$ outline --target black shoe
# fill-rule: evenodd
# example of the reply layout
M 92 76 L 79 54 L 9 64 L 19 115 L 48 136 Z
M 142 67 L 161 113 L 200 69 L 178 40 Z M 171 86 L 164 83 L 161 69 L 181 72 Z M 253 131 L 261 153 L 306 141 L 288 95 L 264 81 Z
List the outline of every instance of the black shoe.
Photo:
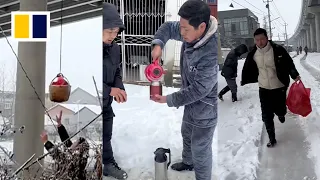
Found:
M 238 94 L 234 93 L 232 95 L 232 102 L 236 102 L 237 100 L 237 95 Z
M 226 87 L 225 87 L 219 92 L 218 97 L 222 102 L 223 100 L 223 95 L 227 93 L 230 89 L 227 85 Z
M 218 97 L 221 101 L 224 101 L 223 96 L 223 94 L 222 96 L 219 92 Z
M 121 168 L 116 164 L 118 163 L 112 163 L 104 165 L 103 170 L 103 175 L 106 176 L 110 176 L 119 180 L 127 179 L 128 177 L 127 173 L 125 171 L 121 170 Z
M 281 123 L 284 123 L 285 121 L 285 116 L 279 116 L 278 118 Z
M 178 162 L 180 163 L 176 163 L 171 166 L 172 169 L 176 171 L 192 171 L 193 169 L 193 165 L 188 165 L 182 162 Z
M 277 143 L 277 141 L 275 140 L 270 141 L 272 140 L 270 140 L 267 144 L 268 149 L 269 148 L 274 147 Z

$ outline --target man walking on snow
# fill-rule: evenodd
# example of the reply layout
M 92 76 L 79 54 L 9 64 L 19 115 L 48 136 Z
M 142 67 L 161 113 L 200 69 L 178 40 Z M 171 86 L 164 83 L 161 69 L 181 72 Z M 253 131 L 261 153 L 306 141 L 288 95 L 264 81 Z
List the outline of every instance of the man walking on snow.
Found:
M 103 176 L 111 176 L 117 179 L 127 179 L 127 173 L 120 168 L 117 164 L 114 158 L 111 143 L 112 132 L 113 126 L 113 122 L 114 114 L 111 105 L 114 99 L 119 103 L 126 102 L 127 97 L 124 86 L 122 80 L 120 69 L 120 47 L 114 41 L 118 34 L 122 32 L 125 28 L 116 8 L 113 4 L 108 3 L 104 3 L 103 6 L 103 150 L 102 154 L 103 164 Z
M 229 52 L 225 60 L 222 70 L 221 75 L 226 78 L 225 79 L 227 83 L 227 86 L 222 89 L 219 93 L 219 96 L 218 94 L 219 99 L 223 101 L 223 95 L 227 93 L 227 92 L 231 90 L 232 96 L 232 102 L 238 101 L 237 100 L 237 86 L 236 79 L 237 75 L 238 59 L 240 56 L 248 52 L 248 49 L 246 45 L 245 44 L 241 44 L 233 50 Z
M 300 80 L 299 74 L 295 67 L 294 62 L 284 47 L 276 44 L 272 41 L 268 41 L 267 33 L 265 29 L 259 28 L 254 32 L 254 38 L 256 46 L 254 48 L 248 55 L 244 64 L 242 72 L 242 79 L 241 84 L 242 86 L 250 83 L 259 83 L 259 96 L 261 105 L 262 119 L 264 123 L 270 140 L 266 147 L 273 147 L 277 143 L 275 135 L 274 117 L 275 113 L 278 117 L 281 123 L 285 123 L 285 116 L 287 112 L 286 101 L 286 94 L 290 81 L 290 77 L 296 81 Z
M 153 49 L 152 54 L 153 59 L 161 58 L 162 50 L 169 39 L 172 39 L 183 42 L 181 50 L 180 64 L 182 81 L 182 86 L 180 91 L 165 96 L 155 95 L 155 101 L 159 103 L 166 103 L 170 107 L 177 107 L 185 106 L 181 130 L 183 142 L 182 162 L 175 163 L 171 167 L 175 171 L 191 170 L 195 169 L 195 174 L 196 180 L 212 180 L 212 142 L 215 129 L 217 122 L 217 75 L 218 71 L 217 54 L 217 42 L 216 33 L 218 26 L 217 19 L 210 15 L 210 9 L 205 2 L 197 0 L 189 0 L 182 5 L 178 13 L 181 17 L 180 22 L 174 22 L 170 21 L 163 24 L 156 33 L 152 42 Z

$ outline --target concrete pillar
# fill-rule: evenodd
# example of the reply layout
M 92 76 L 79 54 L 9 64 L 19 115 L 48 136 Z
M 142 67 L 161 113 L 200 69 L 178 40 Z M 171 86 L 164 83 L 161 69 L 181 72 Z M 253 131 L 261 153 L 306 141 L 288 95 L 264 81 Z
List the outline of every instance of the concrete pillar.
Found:
M 302 35 L 300 31 L 299 36 L 299 47 L 303 45 L 302 40 Z
M 314 21 L 310 23 L 310 34 L 311 46 L 310 46 L 312 51 L 316 51 L 317 47 L 317 44 L 315 39 L 316 35 L 315 27 L 315 23 Z
M 304 37 L 303 35 L 304 39 L 304 44 L 303 49 L 306 45 L 307 47 L 307 34 L 305 30 L 304 32 Z
M 302 30 L 300 33 L 301 42 L 301 46 L 305 45 L 304 44 L 304 34 Z
M 303 49 L 307 44 L 307 35 L 305 30 L 303 33 L 303 41 L 304 39 L 303 44 Z
M 14 115 L 15 127 L 26 126 L 23 135 L 16 133 L 14 137 L 14 157 L 18 164 L 22 164 L 35 153 L 37 157 L 44 153 L 44 146 L 40 139 L 40 135 L 44 128 L 44 110 L 33 89 L 20 66 L 17 62 L 16 88 L 15 111 Z M 19 42 L 18 47 L 18 56 L 33 85 L 41 100 L 44 102 L 45 96 L 46 47 L 46 42 Z M 20 2 L 20 11 L 47 11 L 47 0 L 24 0 Z M 30 169 L 30 173 L 26 172 L 22 173 L 26 176 L 34 175 L 38 168 L 36 163 L 34 167 Z
M 309 49 L 311 48 L 311 40 L 310 31 L 310 27 L 309 25 L 306 29 L 306 34 L 305 32 L 306 36 L 306 44 Z
M 318 12 L 319 13 L 315 13 L 315 24 L 316 36 L 316 40 L 315 38 L 317 48 L 317 52 L 320 52 L 320 13 Z

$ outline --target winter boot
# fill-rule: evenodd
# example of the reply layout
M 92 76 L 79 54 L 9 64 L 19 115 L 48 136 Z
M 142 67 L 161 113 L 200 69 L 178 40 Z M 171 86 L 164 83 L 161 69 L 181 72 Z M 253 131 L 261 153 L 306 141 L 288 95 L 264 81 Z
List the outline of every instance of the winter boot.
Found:
M 236 102 L 237 100 L 237 94 L 236 93 L 232 93 L 232 102 Z
M 224 87 L 220 92 L 219 91 L 218 97 L 222 102 L 223 100 L 223 95 L 227 93 L 230 89 L 229 86 Z
M 276 139 L 272 140 L 270 140 L 267 144 L 268 149 L 269 148 L 274 147 L 277 143 Z
M 274 147 L 277 143 L 275 135 L 275 129 L 273 128 L 269 128 L 271 129 L 266 129 L 268 134 L 269 138 L 270 141 L 267 143 L 267 147 L 270 148 L 270 147 Z
M 103 170 L 103 175 L 106 176 L 110 176 L 119 180 L 123 180 L 128 178 L 128 176 L 126 172 L 122 170 L 121 169 L 117 164 L 118 163 L 112 163 L 104 165 Z
M 279 116 L 278 118 L 281 123 L 284 123 L 285 121 L 285 116 Z
M 178 162 L 180 163 L 176 163 L 171 166 L 172 169 L 176 171 L 192 171 L 193 169 L 193 165 L 188 165 L 182 162 Z

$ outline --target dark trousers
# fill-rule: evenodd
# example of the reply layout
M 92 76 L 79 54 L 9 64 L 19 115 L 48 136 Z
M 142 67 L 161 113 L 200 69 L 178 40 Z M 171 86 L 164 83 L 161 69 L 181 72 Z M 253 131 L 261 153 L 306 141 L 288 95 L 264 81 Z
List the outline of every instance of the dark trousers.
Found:
M 225 79 L 227 83 L 227 85 L 231 91 L 232 94 L 236 94 L 237 92 L 237 87 L 236 78 L 225 78 Z
M 183 163 L 194 166 L 196 180 L 211 180 L 212 172 L 212 166 L 213 162 L 212 157 L 212 145 L 214 133 L 216 126 L 209 127 L 205 128 L 200 128 L 184 122 L 182 122 L 181 131 L 182 136 L 183 140 L 183 148 L 182 155 Z M 184 112 L 183 120 L 188 120 L 185 118 L 193 118 L 188 115 Z M 216 119 L 212 119 L 212 121 L 216 121 Z
M 103 150 L 102 154 L 103 164 L 107 164 L 115 162 L 114 158 L 113 153 L 111 142 L 113 126 L 113 112 L 111 116 L 110 113 L 105 113 L 107 114 L 103 114 L 103 123 L 102 121 L 103 127 Z
M 274 115 L 281 116 L 285 116 L 287 112 L 286 101 L 286 94 L 287 88 L 283 88 L 275 89 L 270 90 L 262 88 L 259 88 L 259 95 L 261 106 L 262 115 L 262 119 L 265 125 L 270 141 L 271 141 L 275 140 L 275 132 L 274 119 Z

